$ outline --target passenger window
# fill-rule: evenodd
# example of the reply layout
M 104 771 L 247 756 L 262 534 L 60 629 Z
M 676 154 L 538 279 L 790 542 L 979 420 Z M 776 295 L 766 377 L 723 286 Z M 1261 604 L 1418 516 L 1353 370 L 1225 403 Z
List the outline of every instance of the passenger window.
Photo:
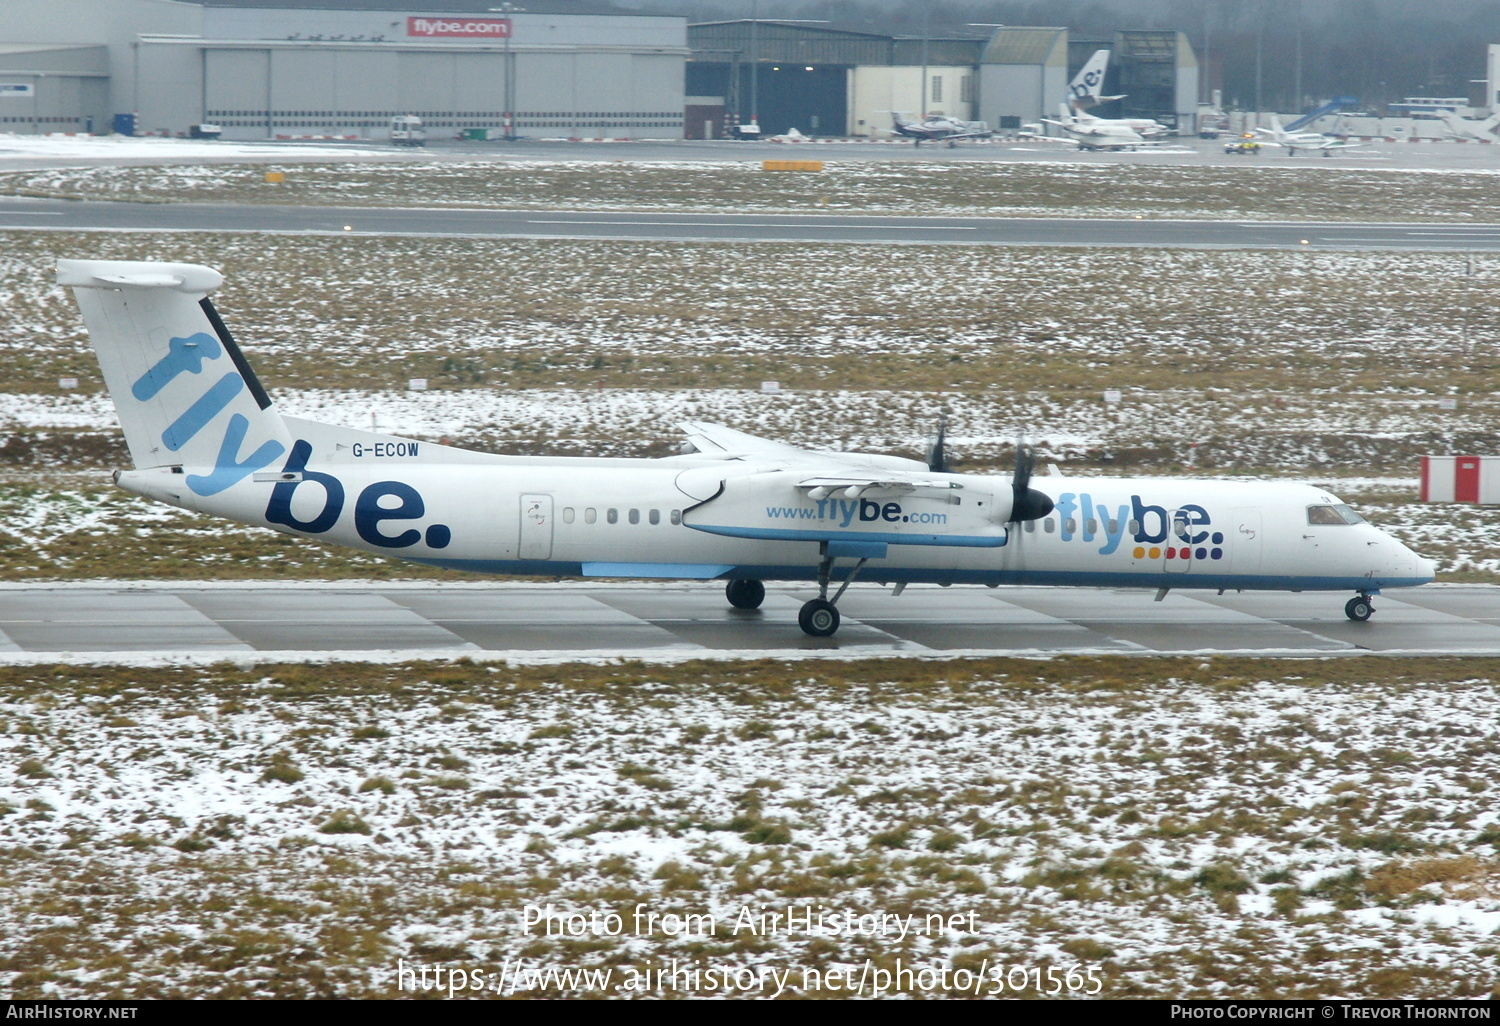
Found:
M 1073 518 L 1067 518 L 1063 528 L 1064 532 L 1072 534 L 1077 532 L 1077 521 Z
M 594 524 L 597 519 L 597 513 L 595 508 L 590 507 L 585 509 L 584 514 L 584 520 L 586 524 Z
M 575 510 L 571 507 L 565 507 L 562 512 L 562 521 L 565 523 L 570 524 L 574 522 L 575 516 Z
M 1107 534 L 1114 535 L 1118 533 L 1118 522 L 1112 519 L 1107 521 L 1106 520 Z
M 1133 535 L 1139 534 L 1141 530 L 1139 522 L 1132 518 L 1127 525 L 1127 532 Z
M 1056 528 L 1055 521 L 1049 518 L 1044 521 L 1044 531 L 1049 534 L 1054 533 Z
M 658 525 L 660 522 L 660 511 L 654 508 L 649 511 L 648 518 L 650 525 Z
M 606 512 L 606 519 L 607 523 L 612 524 L 618 523 L 618 510 L 615 508 L 608 508 Z
M 1098 529 L 1096 518 L 1087 518 L 1085 526 L 1085 533 L 1090 534 L 1096 534 Z
M 640 510 L 633 508 L 628 511 L 628 520 L 631 525 L 638 525 L 640 522 Z
M 674 525 L 680 525 L 682 521 L 682 512 L 678 509 L 672 509 L 670 516 L 670 522 Z
M 1036 520 L 1029 520 L 1025 522 L 1024 530 L 1028 533 L 1035 533 L 1036 527 Z
M 1310 506 L 1307 510 L 1309 525 L 1343 525 L 1347 523 L 1334 506 Z

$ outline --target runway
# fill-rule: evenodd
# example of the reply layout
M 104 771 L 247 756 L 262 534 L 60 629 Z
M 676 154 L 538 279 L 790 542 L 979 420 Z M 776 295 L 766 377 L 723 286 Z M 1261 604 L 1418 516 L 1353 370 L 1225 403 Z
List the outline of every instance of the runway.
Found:
M 1349 223 L 1065 218 L 902 217 L 849 215 L 715 214 L 242 205 L 238 204 L 157 204 L 0 198 L 0 229 L 92 231 L 208 231 L 515 238 L 547 238 L 674 241 L 970 244 L 974 245 L 1417 250 L 1500 251 L 1500 224 Z
M 842 599 L 843 626 L 833 639 L 807 638 L 796 626 L 796 611 L 810 590 L 772 585 L 760 611 L 733 610 L 716 584 L 334 583 L 183 584 L 105 583 L 0 586 L 0 663 L 32 663 L 71 659 L 105 662 L 146 658 L 441 658 L 467 654 L 549 660 L 616 658 L 662 659 L 1043 654 L 1235 654 L 1315 657 L 1361 655 L 1500 655 L 1500 587 L 1439 584 L 1378 597 L 1372 621 L 1353 623 L 1342 614 L 1344 594 L 1174 592 L 1158 603 L 1152 591 L 1116 589 L 910 587 L 898 598 L 885 589 L 854 587 Z

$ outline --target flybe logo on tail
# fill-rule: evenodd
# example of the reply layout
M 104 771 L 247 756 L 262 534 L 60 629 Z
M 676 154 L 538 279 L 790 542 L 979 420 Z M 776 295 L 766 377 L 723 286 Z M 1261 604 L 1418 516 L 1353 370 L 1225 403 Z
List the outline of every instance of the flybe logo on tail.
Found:
M 186 484 L 196 495 L 207 496 L 217 494 L 270 464 L 285 452 L 285 446 L 274 440 L 265 441 L 241 461 L 239 455 L 250 429 L 250 420 L 237 412 L 225 424 L 213 470 L 207 475 L 188 474 Z M 154 399 L 166 386 L 183 374 L 202 375 L 207 362 L 220 359 L 224 354 L 224 348 L 218 339 L 203 331 L 184 337 L 174 337 L 169 340 L 167 353 L 132 384 L 131 393 L 138 400 L 144 402 Z M 245 388 L 244 380 L 236 370 L 230 369 L 219 377 L 162 432 L 161 441 L 170 451 L 177 452 L 198 436 Z

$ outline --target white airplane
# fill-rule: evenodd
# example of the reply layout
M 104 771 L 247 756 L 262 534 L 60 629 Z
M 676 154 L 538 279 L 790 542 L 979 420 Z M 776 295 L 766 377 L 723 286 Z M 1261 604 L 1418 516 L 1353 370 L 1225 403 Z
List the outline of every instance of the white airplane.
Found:
M 1125 98 L 1125 94 L 1106 96 L 1100 95 L 1107 68 L 1110 52 L 1106 49 L 1100 49 L 1095 52 L 1069 84 L 1070 103 L 1074 110 L 1081 111 L 1100 104 Z
M 1359 148 L 1364 147 L 1363 143 L 1352 143 L 1337 137 L 1317 132 L 1289 132 L 1284 129 L 1278 117 L 1272 114 L 1270 128 L 1257 127 L 1253 129 L 1255 133 L 1264 137 L 1262 141 L 1264 145 L 1286 148 L 1289 156 L 1295 156 L 1297 150 L 1320 151 L 1326 156 L 1332 151 Z
M 1110 119 L 1101 119 L 1079 112 L 1070 113 L 1066 102 L 1062 107 L 1059 120 L 1041 119 L 1046 123 L 1060 128 L 1084 150 L 1116 149 L 1134 149 L 1146 144 L 1149 139 L 1125 121 Z
M 1449 110 L 1437 111 L 1437 116 L 1442 120 L 1449 133 L 1455 137 L 1477 141 L 1494 143 L 1500 141 L 1496 134 L 1500 127 L 1500 112 L 1493 113 L 1483 121 L 1470 120 L 1459 117 L 1456 112 Z
M 920 122 L 910 120 L 902 116 L 904 112 L 896 111 L 886 111 L 893 116 L 893 134 L 911 138 L 917 147 L 924 141 L 946 141 L 951 148 L 960 139 L 983 139 L 992 138 L 994 134 L 983 121 L 965 121 L 942 114 L 929 114 Z
M 809 636 L 831 636 L 839 627 L 838 601 L 857 576 L 902 588 L 909 583 L 1127 586 L 1157 589 L 1158 599 L 1175 588 L 1347 591 L 1349 618 L 1368 620 L 1374 594 L 1431 581 L 1435 565 L 1369 524 L 1331 493 L 1305 485 L 1173 479 L 1048 478 L 1049 495 L 1031 486 L 1031 464 L 1019 449 L 1013 476 L 951 474 L 946 467 L 941 433 L 927 461 L 854 453 L 818 453 L 702 422 L 683 425 L 698 452 L 658 459 L 501 456 L 293 418 L 278 413 L 208 298 L 223 278 L 208 267 L 174 263 L 59 260 L 56 282 L 74 290 L 135 466 L 115 473 L 117 485 L 143 497 L 248 524 L 425 564 L 491 574 L 725 580 L 727 601 L 746 610 L 761 605 L 766 580 L 817 581 L 817 596 L 802 605 L 798 623 Z

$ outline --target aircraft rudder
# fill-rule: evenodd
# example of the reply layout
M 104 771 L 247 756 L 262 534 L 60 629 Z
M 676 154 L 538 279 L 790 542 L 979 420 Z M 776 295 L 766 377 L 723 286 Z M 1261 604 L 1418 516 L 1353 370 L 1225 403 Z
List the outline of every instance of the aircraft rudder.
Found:
M 73 289 L 136 468 L 183 466 L 189 488 L 201 496 L 214 494 L 273 464 L 287 452 L 288 438 L 284 424 L 208 297 L 223 281 L 218 271 L 198 265 L 149 262 L 59 260 L 56 282 Z

